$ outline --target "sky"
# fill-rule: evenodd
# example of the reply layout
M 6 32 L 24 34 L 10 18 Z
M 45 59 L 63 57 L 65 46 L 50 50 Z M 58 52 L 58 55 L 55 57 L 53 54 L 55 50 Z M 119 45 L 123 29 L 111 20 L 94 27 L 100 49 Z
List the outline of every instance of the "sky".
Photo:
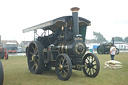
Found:
M 91 21 L 91 26 L 88 26 L 87 29 L 86 39 L 94 39 L 93 32 L 99 32 L 109 41 L 110 41 L 112 37 L 116 37 L 116 36 L 124 38 L 128 36 L 128 4 L 127 6 L 128 0 L 0 0 L 0 33 L 2 40 L 16 40 L 20 43 L 22 41 L 29 41 L 33 40 L 34 36 L 34 32 L 33 31 L 31 32 L 23 33 L 22 30 L 35 25 L 48 21 L 52 20 L 59 17 L 72 15 L 70 8 L 74 7 L 78 7 L 80 8 L 79 12 L 79 16 L 89 20 Z

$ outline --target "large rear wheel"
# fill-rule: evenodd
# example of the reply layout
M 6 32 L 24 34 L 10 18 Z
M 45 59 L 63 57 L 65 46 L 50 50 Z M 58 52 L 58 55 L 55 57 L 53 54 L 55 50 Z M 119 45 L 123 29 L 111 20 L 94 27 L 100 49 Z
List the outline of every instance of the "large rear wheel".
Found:
M 92 53 L 89 53 L 85 55 L 83 59 L 83 63 L 85 66 L 84 68 L 83 66 L 83 71 L 85 75 L 85 76 L 90 77 L 96 77 L 98 75 L 100 68 L 100 64 L 98 59 L 96 55 Z
M 66 81 L 67 80 L 71 77 L 72 71 L 72 64 L 70 59 L 68 55 L 63 53 L 61 54 L 57 57 L 55 64 L 55 67 L 56 73 L 59 79 L 62 80 Z
M 3 85 L 4 75 L 3 71 L 3 67 L 1 61 L 0 62 L 0 85 Z
M 37 74 L 41 74 L 44 70 L 45 65 L 43 61 L 43 56 L 44 58 L 43 53 L 43 47 L 39 41 L 34 41 L 33 43 L 32 41 L 30 45 L 29 45 L 27 57 L 28 62 L 28 66 L 31 73 Z

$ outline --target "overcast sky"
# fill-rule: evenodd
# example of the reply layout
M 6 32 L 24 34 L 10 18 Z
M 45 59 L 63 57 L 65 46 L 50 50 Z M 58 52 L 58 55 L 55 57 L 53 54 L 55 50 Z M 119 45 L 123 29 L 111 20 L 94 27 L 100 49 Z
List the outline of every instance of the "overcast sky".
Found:
M 0 0 L 0 34 L 2 38 L 2 40 L 17 40 L 19 43 L 24 40 L 28 41 L 29 40 L 33 40 L 33 32 L 23 33 L 22 32 L 23 29 L 54 19 L 63 16 L 67 16 L 72 14 L 70 10 L 70 8 L 74 7 L 78 7 L 80 8 L 79 12 L 79 16 L 87 19 L 91 21 L 91 26 L 87 27 L 87 31 L 86 38 L 88 39 L 92 39 L 94 38 L 93 33 L 93 31 L 98 32 L 100 32 L 107 40 L 111 40 L 112 37 L 118 36 L 124 38 L 127 36 L 128 36 L 128 0 Z

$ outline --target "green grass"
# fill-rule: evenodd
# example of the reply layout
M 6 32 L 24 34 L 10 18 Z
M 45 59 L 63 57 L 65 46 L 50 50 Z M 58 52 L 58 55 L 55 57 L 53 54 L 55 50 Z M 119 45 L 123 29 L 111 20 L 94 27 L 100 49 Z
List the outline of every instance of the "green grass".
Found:
M 45 71 L 43 74 L 37 75 L 30 73 L 27 66 L 27 62 L 26 57 L 20 56 L 10 56 L 8 60 L 1 60 L 3 64 L 4 72 L 4 85 L 128 85 L 128 81 L 127 83 L 128 77 L 128 53 L 122 54 L 124 53 L 120 54 L 115 56 L 115 60 L 122 62 L 123 67 L 120 69 L 115 70 L 113 69 L 104 69 L 104 62 L 110 60 L 110 55 L 101 55 L 95 54 L 98 56 L 100 63 L 100 71 L 97 77 L 95 78 L 93 78 L 85 77 L 82 71 L 77 71 L 73 70 L 72 75 L 68 81 L 62 81 L 58 79 L 56 75 L 55 70 L 49 71 Z

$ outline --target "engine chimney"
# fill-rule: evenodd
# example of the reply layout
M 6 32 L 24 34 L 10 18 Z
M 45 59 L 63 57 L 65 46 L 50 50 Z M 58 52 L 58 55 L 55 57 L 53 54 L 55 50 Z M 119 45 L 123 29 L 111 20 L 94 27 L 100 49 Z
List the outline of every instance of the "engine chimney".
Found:
M 78 14 L 79 8 L 78 7 L 75 7 L 71 8 L 73 20 L 73 35 L 75 36 L 79 34 L 79 21 Z
M 114 36 L 112 39 L 112 43 L 114 46 Z

